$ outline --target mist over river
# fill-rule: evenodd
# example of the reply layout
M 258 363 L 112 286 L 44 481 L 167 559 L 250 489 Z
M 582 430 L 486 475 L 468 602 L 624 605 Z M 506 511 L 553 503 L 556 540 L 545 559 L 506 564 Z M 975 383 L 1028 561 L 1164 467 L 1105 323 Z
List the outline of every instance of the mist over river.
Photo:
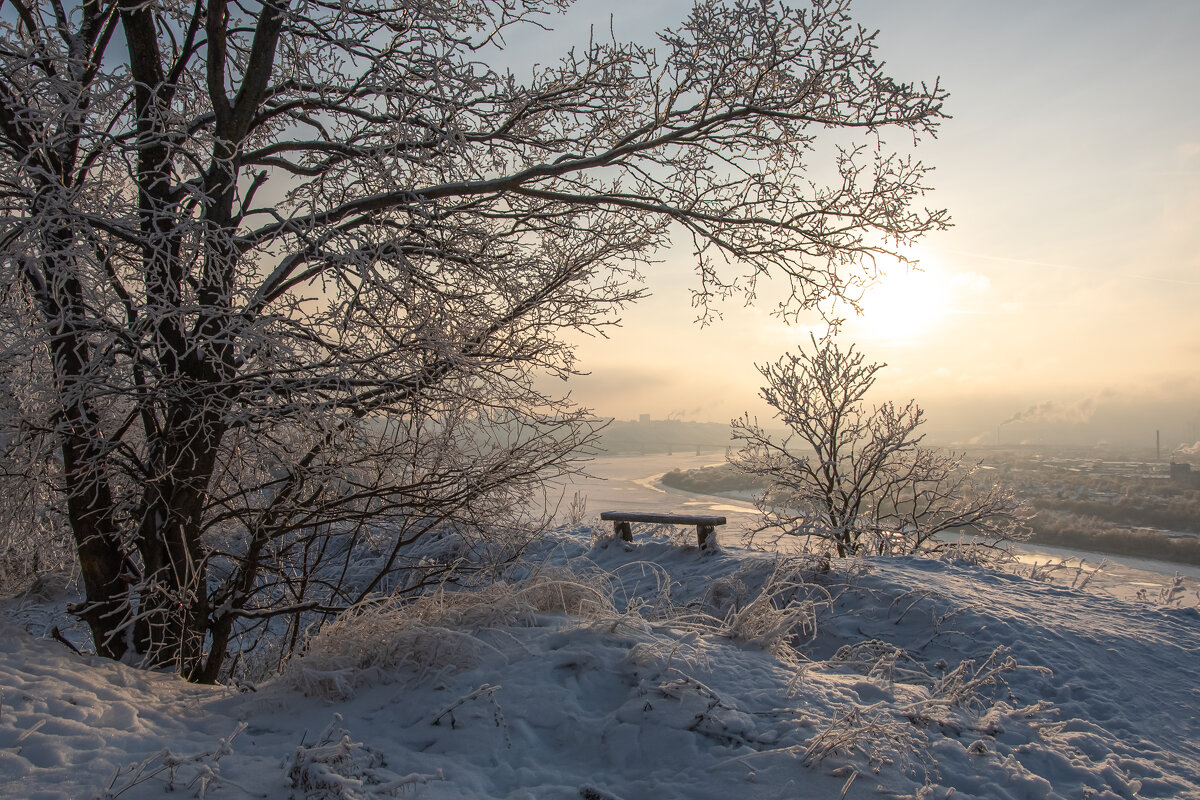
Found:
M 608 526 L 598 519 L 602 511 L 633 511 L 719 515 L 727 518 L 728 525 L 718 529 L 718 540 L 738 544 L 755 521 L 757 513 L 752 503 L 741 500 L 692 493 L 663 486 L 659 479 L 672 469 L 687 470 L 724 463 L 721 453 L 600 456 L 587 464 L 588 477 L 579 477 L 557 484 L 552 493 L 550 505 L 558 501 L 560 518 L 565 514 L 576 491 L 586 498 L 585 523 L 597 526 Z M 1133 599 L 1141 590 L 1153 597 L 1179 573 L 1184 578 L 1187 595 L 1183 601 L 1185 605 L 1197 605 L 1195 592 L 1200 583 L 1200 567 L 1156 560 L 1095 553 L 1068 548 L 1021 544 L 1013 547 L 1021 564 L 1031 566 L 1067 559 L 1070 568 L 1058 569 L 1054 576 L 1057 582 L 1069 584 L 1077 576 L 1074 567 L 1082 561 L 1086 570 L 1105 564 L 1088 585 L 1089 590 L 1103 591 L 1124 599 Z

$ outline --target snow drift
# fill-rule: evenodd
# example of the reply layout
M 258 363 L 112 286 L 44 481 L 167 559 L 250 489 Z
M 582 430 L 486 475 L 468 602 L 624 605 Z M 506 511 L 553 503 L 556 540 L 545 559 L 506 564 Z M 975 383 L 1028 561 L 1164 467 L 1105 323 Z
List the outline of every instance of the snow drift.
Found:
M 507 582 L 476 593 L 437 593 L 409 605 L 379 604 L 328 628 L 277 678 L 251 690 L 190 685 L 174 678 L 82 656 L 7 623 L 0 633 L 0 796 L 29 798 L 160 797 L 165 788 L 211 798 L 585 798 L 589 800 L 872 797 L 971 798 L 1200 798 L 1200 614 L 1195 610 L 1090 595 L 974 566 L 911 558 L 832 561 L 788 558 L 730 548 L 712 556 L 653 537 L 628 546 L 580 530 L 557 533 Z

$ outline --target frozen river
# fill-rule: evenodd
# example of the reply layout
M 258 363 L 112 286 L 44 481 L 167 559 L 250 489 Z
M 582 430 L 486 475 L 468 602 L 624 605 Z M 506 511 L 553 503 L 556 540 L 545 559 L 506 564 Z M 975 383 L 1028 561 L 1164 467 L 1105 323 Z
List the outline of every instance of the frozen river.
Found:
M 587 520 L 605 510 L 645 511 L 719 515 L 727 517 L 730 528 L 742 528 L 752 521 L 756 511 L 752 503 L 704 495 L 698 495 L 661 486 L 658 481 L 666 473 L 675 469 L 686 470 L 724 463 L 723 454 L 706 454 L 611 456 L 598 458 L 588 464 L 587 471 L 594 477 L 576 478 L 565 486 L 565 505 L 576 491 L 587 497 Z
M 674 469 L 686 470 L 723 463 L 723 454 L 689 454 L 668 454 L 599 457 L 588 464 L 589 477 L 578 477 L 562 486 L 562 508 L 566 509 L 576 491 L 586 498 L 586 522 L 598 525 L 600 511 L 619 510 L 721 515 L 728 519 L 728 526 L 718 531 L 724 541 L 736 542 L 753 523 L 757 512 L 750 502 L 679 491 L 659 484 L 661 476 Z M 1104 568 L 1090 581 L 1089 589 L 1106 591 L 1122 598 L 1133 597 L 1140 589 L 1153 596 L 1178 573 L 1183 576 L 1187 590 L 1186 605 L 1197 605 L 1196 592 L 1200 584 L 1200 567 L 1154 560 L 1101 554 L 1064 548 L 1021 544 L 1017 554 L 1020 561 L 1029 566 L 1067 559 L 1069 566 L 1083 562 L 1087 570 L 1104 563 Z M 1069 584 L 1075 573 L 1074 569 L 1059 569 L 1055 578 Z

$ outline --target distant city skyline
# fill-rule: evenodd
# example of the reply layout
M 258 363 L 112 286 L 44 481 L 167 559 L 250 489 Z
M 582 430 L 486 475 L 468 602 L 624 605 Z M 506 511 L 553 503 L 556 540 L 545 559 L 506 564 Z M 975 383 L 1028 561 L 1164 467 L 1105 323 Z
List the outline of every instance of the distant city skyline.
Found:
M 1200 227 L 1200 47 L 1200 4 L 1154 0 L 1144 3 L 1021 0 L 1003 4 L 946 0 L 856 0 L 850 12 L 867 29 L 879 29 L 878 47 L 892 77 L 906 81 L 941 81 L 950 93 L 947 121 L 936 140 L 920 143 L 915 155 L 936 168 L 926 206 L 949 208 L 955 227 L 927 238 L 913 250 L 924 271 L 907 274 L 896 266 L 863 298 L 864 316 L 848 318 L 839 338 L 857 344 L 870 360 L 889 363 L 877 383 L 876 400 L 915 398 L 928 411 L 930 436 L 953 443 L 1034 436 L 1068 442 L 1150 443 L 1159 429 L 1165 441 L 1194 444 L 1200 437 Z M 579 366 L 589 374 L 567 384 L 574 398 L 603 415 L 636 420 L 641 413 L 723 422 L 745 411 L 766 416 L 753 363 L 772 361 L 823 329 L 817 316 L 790 328 L 772 316 L 769 289 L 752 308 L 733 302 L 719 307 L 726 319 L 704 329 L 695 325 L 693 259 L 681 241 L 645 272 L 653 296 L 627 309 L 608 339 L 580 337 Z M 539 60 L 547 62 L 570 42 L 585 42 L 589 24 L 620 39 L 648 40 L 648 32 L 682 20 L 691 4 L 680 0 L 652 3 L 580 2 L 566 18 L 546 20 L 561 30 L 540 38 Z M 1041 408 L 1041 420 L 1018 415 Z
M 1200 415 L 1193 415 L 1189 421 L 1179 422 L 1191 409 L 1170 410 L 1121 408 L 1115 407 L 1086 420 L 1070 421 L 1054 417 L 1008 421 L 997 424 L 991 431 L 983 431 L 970 437 L 963 435 L 970 423 L 950 415 L 943 414 L 942 419 L 928 413 L 923 429 L 928 443 L 939 446 L 1002 446 L 1093 447 L 1104 449 L 1136 450 L 1146 455 L 1159 450 L 1163 459 L 1200 460 Z M 725 426 L 728 420 L 702 420 L 690 418 L 681 410 L 660 416 L 646 412 L 630 416 L 598 414 L 602 417 L 626 423 L 692 422 Z M 783 425 L 760 414 L 760 421 L 786 435 Z M 1112 437 L 1112 431 L 1129 431 Z

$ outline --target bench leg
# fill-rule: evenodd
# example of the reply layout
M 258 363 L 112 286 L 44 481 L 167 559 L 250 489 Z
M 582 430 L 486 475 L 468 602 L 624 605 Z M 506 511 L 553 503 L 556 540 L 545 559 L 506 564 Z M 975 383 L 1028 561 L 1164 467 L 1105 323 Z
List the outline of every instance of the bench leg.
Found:
M 633 541 L 631 526 L 631 523 L 627 521 L 616 521 L 614 524 L 614 535 L 624 541 L 629 542 Z
M 716 530 L 714 526 L 706 525 L 698 525 L 697 529 L 698 545 L 701 550 L 715 550 L 717 545 Z

